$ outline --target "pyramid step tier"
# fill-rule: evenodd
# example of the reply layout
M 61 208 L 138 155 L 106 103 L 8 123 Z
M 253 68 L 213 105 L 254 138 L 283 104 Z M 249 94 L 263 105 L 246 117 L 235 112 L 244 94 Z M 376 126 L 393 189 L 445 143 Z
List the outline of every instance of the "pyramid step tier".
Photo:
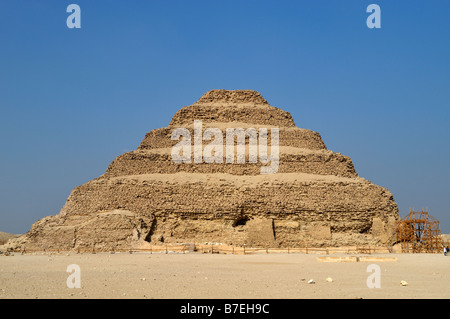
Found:
M 252 176 L 261 174 L 261 167 L 275 165 L 271 162 L 263 165 L 259 159 L 254 163 L 249 163 L 248 146 L 245 157 L 245 163 L 237 163 L 236 157 L 234 163 L 226 163 L 226 150 L 223 151 L 222 163 L 205 163 L 202 159 L 202 163 L 194 163 L 193 147 L 191 150 L 190 163 L 175 163 L 172 158 L 171 152 L 171 148 L 145 150 L 141 150 L 125 153 L 119 156 L 110 164 L 105 173 L 105 177 L 110 177 L 156 173 L 169 174 L 178 172 L 197 173 L 226 173 L 236 175 L 247 175 Z M 279 147 L 279 163 L 276 169 L 275 173 L 303 173 L 325 175 L 332 175 L 346 177 L 357 177 L 357 174 L 350 158 L 339 153 L 335 153 L 327 150 L 314 151 L 289 147 Z
M 287 146 L 317 150 L 327 149 L 319 133 L 310 130 L 297 128 L 279 128 L 279 137 L 278 142 L 279 146 Z M 180 141 L 171 139 L 175 127 L 167 127 L 153 130 L 147 133 L 141 143 L 138 149 L 142 149 L 165 148 L 172 147 Z M 271 129 L 278 127 L 272 125 L 268 126 L 256 126 L 246 123 L 210 123 L 204 122 L 202 126 L 202 137 L 206 129 L 211 128 L 217 128 L 221 130 L 223 139 L 223 145 L 226 141 L 226 128 L 241 128 L 245 131 L 249 128 L 254 128 L 256 131 L 256 137 L 259 144 L 260 138 L 259 129 L 263 127 L 267 129 L 267 145 L 271 146 Z M 189 122 L 190 125 L 180 126 L 180 128 L 188 128 L 191 138 L 191 144 L 194 145 L 194 135 L 193 122 Z M 203 142 L 204 146 L 210 142 L 205 140 Z M 248 143 L 248 137 L 246 137 L 246 143 Z M 237 142 L 237 138 L 235 138 L 235 143 Z
M 147 174 L 108 178 L 98 178 L 75 188 L 61 212 L 62 215 L 84 215 L 104 210 L 124 209 L 136 212 L 159 214 L 167 212 L 213 214 L 225 213 L 240 214 L 292 213 L 309 212 L 338 212 L 383 210 L 391 206 L 392 195 L 389 191 L 362 178 L 350 178 L 327 175 L 320 175 L 297 173 L 284 173 L 254 176 L 251 180 L 244 176 L 237 176 L 229 174 L 173 173 L 175 174 Z
M 282 127 L 296 127 L 292 117 L 289 112 L 287 112 L 273 106 L 237 105 L 218 106 L 209 104 L 205 105 L 201 104 L 195 104 L 183 108 L 176 112 L 172 119 L 169 126 L 172 127 L 187 125 L 191 124 L 195 120 L 201 120 L 205 122 L 234 122 L 238 121 L 254 125 L 266 125 Z
M 351 245 L 378 241 L 396 217 L 396 206 L 389 191 L 360 178 L 351 178 L 293 173 L 256 176 L 252 178 L 223 174 L 176 173 L 172 174 L 151 174 L 111 178 L 99 178 L 75 188 L 57 218 L 65 228 L 54 228 L 62 232 L 69 231 L 68 236 L 80 234 L 82 230 L 104 216 L 115 216 L 111 227 L 116 230 L 124 223 L 136 225 L 126 226 L 130 235 L 134 226 L 138 228 L 141 239 L 153 244 L 185 242 L 199 242 L 212 241 L 237 245 L 245 243 L 282 245 L 303 245 L 318 246 Z

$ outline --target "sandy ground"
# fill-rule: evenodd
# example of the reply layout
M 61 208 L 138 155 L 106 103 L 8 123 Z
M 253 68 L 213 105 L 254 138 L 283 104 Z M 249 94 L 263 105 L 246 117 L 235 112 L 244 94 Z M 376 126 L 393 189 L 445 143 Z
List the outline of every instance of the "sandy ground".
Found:
M 450 298 L 450 256 L 446 257 L 442 254 L 403 254 L 371 255 L 378 257 L 397 257 L 396 262 L 318 262 L 320 255 L 310 254 L 228 255 L 194 253 L 188 254 L 146 254 L 142 253 L 86 254 L 21 255 L 17 253 L 13 256 L 0 256 L 0 299 L 17 298 L 145 298 L 167 299 L 178 298 L 250 299 L 269 298 L 281 299 L 300 298 L 401 298 Z M 80 267 L 81 288 L 68 288 L 66 282 L 71 273 L 67 272 L 67 266 L 74 263 Z M 367 278 L 373 273 L 366 271 L 369 264 L 378 264 L 381 270 L 380 288 L 367 288 Z M 407 281 L 408 286 L 401 286 L 401 280 Z M 316 284 L 307 284 L 310 279 L 314 280 Z M 331 277 L 333 281 L 327 282 L 326 277 Z

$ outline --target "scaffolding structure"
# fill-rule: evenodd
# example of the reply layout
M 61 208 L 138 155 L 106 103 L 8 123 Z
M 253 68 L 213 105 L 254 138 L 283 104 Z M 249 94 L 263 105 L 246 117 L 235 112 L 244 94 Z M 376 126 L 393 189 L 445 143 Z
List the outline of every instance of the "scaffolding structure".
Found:
M 443 250 L 444 244 L 441 237 L 440 222 L 436 219 L 429 215 L 427 210 L 423 210 L 419 212 L 410 210 L 408 215 L 404 218 L 396 222 L 396 227 L 395 231 L 397 244 L 401 244 L 401 249 L 403 253 L 439 253 Z

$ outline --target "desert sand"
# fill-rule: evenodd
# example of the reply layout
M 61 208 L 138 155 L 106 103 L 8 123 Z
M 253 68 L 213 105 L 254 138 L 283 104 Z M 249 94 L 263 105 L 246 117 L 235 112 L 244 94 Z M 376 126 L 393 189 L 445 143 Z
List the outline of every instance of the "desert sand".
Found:
M 0 256 L 0 299 L 20 298 L 31 299 L 52 298 L 61 299 L 110 298 L 114 299 L 137 298 L 170 299 L 174 298 L 205 299 L 252 299 L 267 298 L 274 299 L 333 298 L 346 299 L 361 298 L 376 299 L 393 298 L 400 299 L 423 298 L 450 298 L 450 257 L 442 254 L 373 254 L 369 257 L 394 257 L 397 261 L 319 262 L 320 254 L 287 254 L 235 255 L 194 253 L 186 254 L 143 253 L 51 254 L 25 254 L 15 253 L 14 256 Z M 68 288 L 66 282 L 71 273 L 66 271 L 69 264 L 77 264 L 80 268 L 81 288 Z M 366 270 L 370 264 L 380 265 L 381 273 L 380 288 L 368 288 L 366 282 L 371 273 Z M 314 284 L 308 284 L 309 279 L 314 279 Z M 401 281 L 407 282 L 407 286 L 402 286 Z M 325 279 L 332 278 L 331 282 Z

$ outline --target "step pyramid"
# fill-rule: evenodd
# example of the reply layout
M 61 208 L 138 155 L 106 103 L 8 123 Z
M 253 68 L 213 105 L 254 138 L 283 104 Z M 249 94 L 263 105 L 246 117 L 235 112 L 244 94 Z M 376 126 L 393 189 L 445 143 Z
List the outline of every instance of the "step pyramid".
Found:
M 333 247 L 357 245 L 385 246 L 392 243 L 396 222 L 399 218 L 397 204 L 388 190 L 359 177 L 350 158 L 327 149 L 319 133 L 297 127 L 289 113 L 271 105 L 255 90 L 213 90 L 206 93 L 194 104 L 182 108 L 175 114 L 167 127 L 155 129 L 147 133 L 137 149 L 118 156 L 109 166 L 103 175 L 75 188 L 58 215 L 45 217 L 33 224 L 32 229 L 15 241 L 15 245 L 27 249 L 55 249 L 70 250 L 94 248 L 98 251 L 138 248 L 170 243 L 200 243 L 209 242 L 260 247 Z M 265 144 L 271 157 L 250 158 L 250 151 L 253 144 L 260 152 Z M 174 150 L 181 140 L 186 147 L 183 151 L 184 161 L 175 162 Z M 236 129 L 249 133 L 243 140 L 231 135 L 227 145 L 228 130 Z M 261 173 L 264 169 L 277 162 L 272 173 Z M 213 141 L 218 143 L 216 148 L 208 153 L 206 149 Z M 175 130 L 181 130 L 189 135 L 173 137 Z M 207 162 L 205 153 L 215 156 L 215 160 Z M 245 151 L 239 158 L 239 144 Z M 218 134 L 211 138 L 211 132 Z

